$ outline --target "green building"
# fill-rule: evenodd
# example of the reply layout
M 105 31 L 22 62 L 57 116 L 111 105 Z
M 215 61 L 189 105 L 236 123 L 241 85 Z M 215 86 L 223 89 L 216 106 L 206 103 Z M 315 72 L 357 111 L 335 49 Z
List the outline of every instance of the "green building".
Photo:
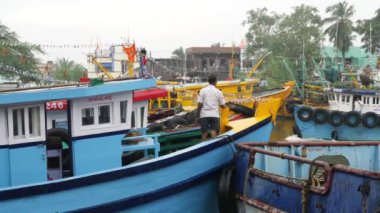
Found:
M 347 62 L 355 69 L 360 69 L 370 64 L 372 68 L 375 68 L 376 66 L 379 55 L 379 53 L 375 53 L 371 54 L 365 51 L 365 49 L 358 47 L 351 46 L 347 52 L 345 54 L 345 62 Z M 326 66 L 329 67 L 329 66 L 334 67 L 339 70 L 343 70 L 343 64 L 341 63 L 342 55 L 341 51 L 336 51 L 338 50 L 334 47 L 323 47 L 322 52 L 323 57 L 325 60 Z

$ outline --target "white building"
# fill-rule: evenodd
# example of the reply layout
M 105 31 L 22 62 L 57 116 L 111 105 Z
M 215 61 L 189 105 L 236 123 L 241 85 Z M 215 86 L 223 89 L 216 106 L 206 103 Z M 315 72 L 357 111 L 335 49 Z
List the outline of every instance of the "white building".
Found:
M 117 45 L 109 47 L 109 49 L 98 50 L 94 53 L 87 54 L 88 70 L 88 78 L 101 78 L 102 76 L 106 76 L 97 64 L 92 61 L 95 59 L 109 71 L 114 78 L 122 77 L 123 76 L 127 76 L 128 72 L 128 58 L 126 54 L 123 49 L 123 45 Z M 138 63 L 134 63 L 134 70 L 139 67 Z M 137 73 L 139 72 L 134 72 Z

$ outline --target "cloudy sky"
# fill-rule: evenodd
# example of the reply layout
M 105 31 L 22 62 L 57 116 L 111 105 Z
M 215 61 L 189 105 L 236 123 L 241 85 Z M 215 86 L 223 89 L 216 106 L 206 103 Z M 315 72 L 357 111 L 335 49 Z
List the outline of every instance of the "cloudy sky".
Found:
M 326 7 L 339 1 L 333 0 L 266 0 L 262 1 L 246 0 L 236 0 L 232 1 L 220 0 L 193 0 L 189 1 L 171 0 L 146 0 L 142 1 L 120 0 L 110 0 L 106 1 L 94 0 L 67 0 L 63 1 L 45 0 L 0 0 L 0 22 L 18 34 L 21 40 L 36 44 L 57 45 L 83 45 L 96 44 L 121 43 L 129 37 L 131 41 L 135 40 L 137 46 L 142 46 L 151 51 L 152 57 L 170 57 L 173 50 L 179 47 L 209 46 L 213 43 L 220 42 L 230 46 L 233 42 L 239 44 L 246 31 L 241 23 L 247 18 L 247 10 L 266 7 L 271 11 L 275 11 L 279 13 L 290 13 L 293 7 L 303 4 L 311 5 L 318 8 L 322 17 L 326 17 L 325 11 Z M 45 48 L 47 54 L 43 56 L 43 60 L 53 60 L 63 57 L 85 64 L 86 60 L 86 53 L 93 50 L 93 48 Z M 375 14 L 375 10 L 380 8 L 380 0 L 349 0 L 350 4 L 354 5 L 356 13 L 353 20 L 372 18 Z

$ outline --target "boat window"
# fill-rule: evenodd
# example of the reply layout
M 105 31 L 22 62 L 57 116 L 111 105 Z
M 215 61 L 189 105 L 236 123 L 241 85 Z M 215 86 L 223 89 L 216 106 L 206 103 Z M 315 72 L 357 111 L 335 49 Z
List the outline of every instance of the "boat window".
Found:
M 237 89 L 238 92 L 242 92 L 242 89 L 240 85 L 239 85 Z
M 336 99 L 339 103 L 340 97 L 340 95 L 338 93 L 336 96 Z
M 363 103 L 365 104 L 369 104 L 369 97 L 365 96 L 363 98 Z
M 20 109 L 14 109 L 12 110 L 13 122 L 13 135 L 16 139 L 25 138 L 25 122 L 24 109 L 22 108 Z
M 121 123 L 126 123 L 127 119 L 127 107 L 128 101 L 121 101 L 120 104 L 120 119 Z
M 110 110 L 110 105 L 102 105 L 104 106 L 99 106 L 98 109 L 99 115 L 98 113 L 99 124 L 104 124 L 109 123 L 111 122 L 110 113 L 111 115 Z
M 376 97 L 376 104 L 379 104 L 379 97 Z
M 168 108 L 168 101 L 167 100 L 163 101 L 165 100 L 161 101 L 161 108 Z
M 9 137 L 16 140 L 35 137 L 41 137 L 43 134 L 43 130 L 44 124 L 42 118 L 41 113 L 43 113 L 42 106 L 25 106 L 27 107 L 15 108 L 9 108 L 5 115 L 7 115 L 6 122 L 8 123 L 7 128 L 7 137 Z
M 251 90 L 251 86 L 249 85 L 246 86 L 246 91 L 250 91 Z
M 92 107 L 90 108 L 83 108 L 82 111 L 82 126 L 93 125 L 94 123 L 94 108 Z
M 41 132 L 40 117 L 40 109 L 37 105 L 36 107 L 29 107 L 28 109 L 29 127 L 29 134 L 31 137 L 40 136 L 41 136 Z
M 342 102 L 345 102 L 345 97 L 347 96 L 343 95 L 342 96 Z
M 347 96 L 346 102 L 350 102 L 350 96 Z
M 140 109 L 141 119 L 141 127 L 144 127 L 144 121 L 145 107 L 141 107 Z
M 375 104 L 376 102 L 375 98 L 376 99 L 377 98 L 373 97 L 372 98 L 372 104 Z
M 135 126 L 135 110 L 132 111 L 131 120 L 131 127 L 134 128 Z
M 6 135 L 8 139 L 9 137 L 9 129 L 8 125 L 5 125 L 6 129 Z M 5 114 L 6 114 L 5 119 L 6 124 L 8 124 L 8 112 L 6 109 Z

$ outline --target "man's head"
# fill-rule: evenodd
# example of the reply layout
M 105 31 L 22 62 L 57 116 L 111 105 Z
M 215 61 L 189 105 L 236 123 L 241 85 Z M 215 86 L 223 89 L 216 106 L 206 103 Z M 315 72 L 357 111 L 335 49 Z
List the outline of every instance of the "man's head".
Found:
M 209 84 L 216 85 L 217 81 L 217 78 L 215 74 L 210 74 L 208 78 L 208 80 Z

